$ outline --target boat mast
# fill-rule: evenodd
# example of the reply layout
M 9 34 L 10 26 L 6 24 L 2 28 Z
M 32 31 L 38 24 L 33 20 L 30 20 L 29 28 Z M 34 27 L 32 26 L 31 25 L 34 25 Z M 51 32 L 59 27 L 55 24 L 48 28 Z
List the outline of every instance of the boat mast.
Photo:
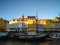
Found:
M 60 17 L 60 12 L 58 16 Z
M 24 33 L 24 13 L 22 16 L 22 30 Z
M 36 10 L 36 32 L 38 32 L 38 14 Z

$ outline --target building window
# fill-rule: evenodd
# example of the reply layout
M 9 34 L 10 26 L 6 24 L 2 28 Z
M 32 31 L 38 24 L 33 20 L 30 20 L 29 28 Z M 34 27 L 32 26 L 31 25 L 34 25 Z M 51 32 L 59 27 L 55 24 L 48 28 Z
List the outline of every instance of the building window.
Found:
M 12 20 L 15 21 L 15 19 Z

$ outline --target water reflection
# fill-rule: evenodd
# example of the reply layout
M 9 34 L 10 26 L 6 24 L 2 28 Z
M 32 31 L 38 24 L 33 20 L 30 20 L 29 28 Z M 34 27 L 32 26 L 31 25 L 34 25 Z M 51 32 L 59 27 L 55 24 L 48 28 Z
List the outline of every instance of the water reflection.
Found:
M 49 45 L 49 42 L 27 42 L 15 41 L 0 41 L 0 45 Z
M 0 41 L 0 45 L 60 45 L 60 39 L 54 39 L 53 41 L 49 41 L 41 42 L 28 42 L 24 41 L 26 42 L 20 41 L 15 41 L 11 40 L 5 41 Z

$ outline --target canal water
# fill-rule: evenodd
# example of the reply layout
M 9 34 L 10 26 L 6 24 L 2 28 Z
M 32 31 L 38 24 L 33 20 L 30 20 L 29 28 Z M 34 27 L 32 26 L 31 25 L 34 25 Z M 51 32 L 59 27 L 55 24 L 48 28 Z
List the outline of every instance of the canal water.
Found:
M 12 40 L 2 40 L 4 41 L 0 40 L 0 45 L 60 45 L 60 39 L 58 38 L 56 39 L 55 39 L 51 41 L 46 41 L 40 42 L 42 41 L 38 42 L 33 42 L 29 41 L 31 42 L 27 41 L 23 41 L 17 40 L 16 41 Z

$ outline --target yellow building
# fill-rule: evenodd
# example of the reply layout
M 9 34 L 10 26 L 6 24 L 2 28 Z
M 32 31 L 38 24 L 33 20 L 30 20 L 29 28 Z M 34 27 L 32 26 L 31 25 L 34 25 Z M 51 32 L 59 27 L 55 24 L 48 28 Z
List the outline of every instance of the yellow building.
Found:
M 28 30 L 31 31 L 29 30 L 36 31 L 36 23 L 35 22 L 37 21 L 32 20 L 28 20 Z
M 52 18 L 52 21 L 57 23 L 58 21 L 59 23 L 59 19 L 58 18 L 54 18 L 53 20 Z
M 5 31 L 7 27 L 8 21 L 7 21 L 2 18 L 0 18 L 0 31 Z
M 46 23 L 44 26 L 44 28 L 54 28 L 56 26 L 52 23 Z
M 28 26 L 28 30 L 31 31 L 36 31 L 36 20 L 35 16 L 28 16 L 28 22 L 27 20 L 28 24 L 27 22 Z
M 42 25 L 46 24 L 46 21 L 48 20 L 44 19 L 39 19 L 38 22 L 38 24 L 44 24 Z
M 46 21 L 46 25 L 45 23 L 44 28 L 54 28 L 55 27 L 54 22 L 53 24 L 51 19 L 47 19 Z

